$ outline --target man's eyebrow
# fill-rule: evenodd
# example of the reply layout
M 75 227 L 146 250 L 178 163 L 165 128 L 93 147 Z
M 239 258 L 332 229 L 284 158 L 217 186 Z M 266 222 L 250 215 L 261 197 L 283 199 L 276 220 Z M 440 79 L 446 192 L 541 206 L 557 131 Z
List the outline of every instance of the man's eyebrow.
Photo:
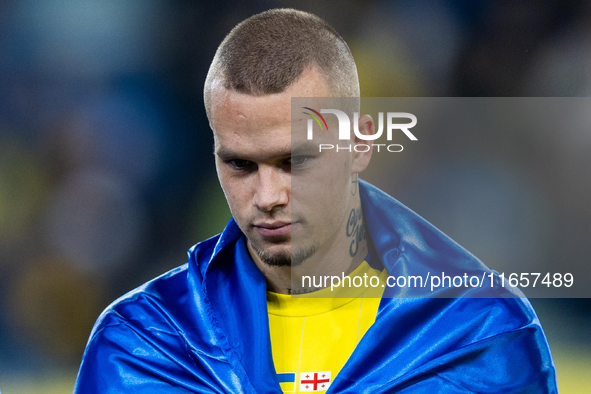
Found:
M 293 156 L 301 154 L 306 154 L 315 153 L 319 151 L 319 147 L 317 143 L 309 142 L 305 142 L 307 143 L 296 144 L 298 145 L 292 145 L 291 152 L 290 154 Z
M 274 152 L 271 156 L 282 157 L 287 157 L 296 155 L 305 154 L 316 153 L 318 150 L 318 145 L 313 143 L 304 143 L 293 146 L 290 150 Z M 217 149 L 214 145 L 213 153 L 223 160 L 234 158 L 243 158 L 248 159 L 247 155 L 241 154 L 230 149 L 226 148 L 221 148 Z
M 216 149 L 215 144 L 213 150 L 214 155 L 216 155 L 222 159 L 232 158 L 233 157 L 237 157 L 238 155 L 234 152 L 227 149 L 223 148 Z

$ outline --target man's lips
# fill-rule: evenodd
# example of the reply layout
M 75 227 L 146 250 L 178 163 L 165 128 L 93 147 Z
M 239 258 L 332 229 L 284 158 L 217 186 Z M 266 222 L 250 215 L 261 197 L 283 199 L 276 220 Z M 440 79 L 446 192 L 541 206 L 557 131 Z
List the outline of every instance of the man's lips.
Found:
M 274 222 L 262 222 L 254 224 L 254 227 L 262 236 L 266 237 L 285 236 L 291 232 L 291 228 L 292 222 L 286 222 L 276 221 Z

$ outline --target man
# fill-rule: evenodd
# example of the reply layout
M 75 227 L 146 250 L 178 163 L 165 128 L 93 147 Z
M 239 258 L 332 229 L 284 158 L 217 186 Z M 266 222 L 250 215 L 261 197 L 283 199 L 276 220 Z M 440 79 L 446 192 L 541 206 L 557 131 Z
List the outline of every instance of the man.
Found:
M 383 285 L 386 275 L 421 274 L 434 267 L 452 272 L 491 274 L 491 270 L 413 212 L 374 187 L 357 179 L 369 163 L 372 152 L 321 153 L 309 141 L 292 136 L 292 129 L 306 123 L 305 115 L 292 119 L 291 97 L 360 97 L 355 63 L 345 42 L 328 24 L 313 15 L 293 10 L 274 10 L 253 16 L 235 27 L 218 49 L 205 82 L 205 106 L 214 133 L 216 169 L 233 217 L 221 234 L 194 246 L 189 252 L 189 262 L 149 282 L 115 301 L 99 318 L 93 330 L 84 355 L 75 389 L 79 393 L 189 393 L 271 393 L 312 391 L 341 393 L 432 392 L 458 393 L 477 392 L 556 392 L 555 373 L 548 345 L 536 315 L 527 300 L 498 292 L 499 298 L 469 298 L 490 295 L 472 287 L 461 291 L 460 297 L 435 298 L 412 294 L 413 298 L 401 298 L 390 287 L 381 299 L 382 286 L 346 292 L 343 298 L 291 298 L 288 294 L 307 293 L 331 297 L 329 288 L 318 289 L 300 281 L 306 276 L 376 276 Z M 374 134 L 373 119 L 363 115 L 357 123 L 360 134 Z M 325 132 L 320 138 L 336 141 L 334 133 Z

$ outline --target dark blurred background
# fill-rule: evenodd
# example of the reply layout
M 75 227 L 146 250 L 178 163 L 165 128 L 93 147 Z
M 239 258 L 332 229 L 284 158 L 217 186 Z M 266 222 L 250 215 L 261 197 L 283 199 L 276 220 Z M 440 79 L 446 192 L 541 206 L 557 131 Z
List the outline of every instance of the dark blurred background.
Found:
M 591 92 L 591 3 L 583 1 L 460 0 L 444 1 L 218 1 L 214 2 L 141 0 L 5 0 L 0 3 L 0 390 L 4 393 L 70 393 L 86 341 L 98 313 L 117 297 L 150 279 L 185 262 L 187 248 L 221 230 L 230 216 L 214 170 L 211 132 L 203 109 L 202 90 L 208 66 L 220 41 L 236 23 L 257 12 L 276 7 L 294 7 L 315 13 L 330 22 L 350 45 L 357 62 L 363 96 L 589 96 Z M 591 131 L 582 135 L 512 135 L 512 143 L 495 145 L 494 167 L 477 160 L 486 152 L 470 151 L 462 159 L 436 156 L 416 167 L 402 165 L 388 174 L 401 188 L 393 194 L 487 262 L 512 251 L 559 266 L 561 258 L 591 263 Z M 586 299 L 532 299 L 547 334 L 556 360 L 561 392 L 587 392 L 591 387 L 591 303 Z M 496 220 L 530 203 L 535 205 L 517 233 L 526 235 L 514 243 L 512 223 Z M 452 184 L 471 192 L 462 195 Z M 539 253 L 541 245 L 552 253 Z

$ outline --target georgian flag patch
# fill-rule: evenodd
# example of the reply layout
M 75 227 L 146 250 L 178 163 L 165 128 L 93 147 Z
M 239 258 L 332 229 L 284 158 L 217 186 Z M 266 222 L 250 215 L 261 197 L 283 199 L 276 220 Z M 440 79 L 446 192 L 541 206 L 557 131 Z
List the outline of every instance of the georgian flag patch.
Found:
M 331 381 L 331 371 L 324 371 L 322 372 L 306 372 L 300 373 L 300 379 L 299 392 L 307 392 L 324 391 L 328 389 L 330 385 Z

